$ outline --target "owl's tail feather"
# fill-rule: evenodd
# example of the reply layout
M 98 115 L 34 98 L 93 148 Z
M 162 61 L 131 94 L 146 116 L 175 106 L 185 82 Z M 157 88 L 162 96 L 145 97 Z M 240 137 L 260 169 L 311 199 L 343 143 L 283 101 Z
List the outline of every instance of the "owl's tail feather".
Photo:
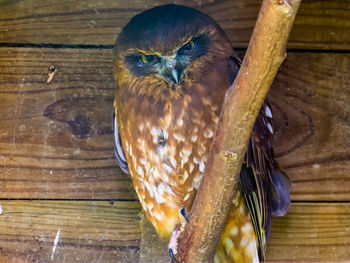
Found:
M 271 201 L 271 215 L 274 216 L 284 216 L 287 212 L 289 208 L 290 204 L 290 193 L 291 183 L 288 177 L 283 172 L 278 170 L 274 170 L 272 173 L 272 179 L 274 186 L 276 194 L 277 195 L 273 197 Z

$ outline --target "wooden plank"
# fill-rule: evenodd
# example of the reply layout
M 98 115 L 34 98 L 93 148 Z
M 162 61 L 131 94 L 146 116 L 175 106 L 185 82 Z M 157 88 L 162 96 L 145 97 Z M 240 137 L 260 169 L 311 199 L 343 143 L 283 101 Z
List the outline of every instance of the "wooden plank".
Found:
M 3 48 L 0 51 L 0 101 L 0 198 L 36 198 L 135 199 L 130 178 L 119 170 L 113 151 L 112 120 L 114 88 L 111 63 L 111 50 L 59 49 Z M 48 69 L 52 63 L 58 68 L 57 73 L 51 83 L 47 85 Z
M 47 49 L 25 48 L 0 48 L 0 113 L 0 198 L 54 198 L 136 199 L 129 176 L 122 173 L 117 166 L 113 152 L 113 140 L 111 132 L 112 104 L 114 93 L 111 64 L 112 51 L 108 49 Z M 350 54 L 290 53 L 281 69 L 270 95 L 276 124 L 274 148 L 279 161 L 293 181 L 292 196 L 293 200 L 350 200 L 350 178 L 347 172 L 350 168 L 350 105 L 349 84 Z M 46 84 L 48 69 L 52 63 L 59 69 L 51 84 Z
M 272 229 L 271 236 L 267 246 L 267 261 L 277 262 L 286 261 L 303 262 L 301 261 L 316 262 L 326 262 L 333 261 L 350 260 L 350 203 L 344 203 L 331 204 L 327 203 L 293 203 L 287 215 L 281 218 L 273 218 Z M 167 242 L 159 240 L 152 225 L 148 221 L 143 223 L 140 256 L 140 263 L 153 262 L 169 262 L 169 257 L 167 253 Z
M 280 163 L 287 173 L 293 180 L 292 195 L 293 200 L 350 200 L 350 141 L 350 94 L 349 90 L 350 80 L 350 54 L 290 53 L 280 71 L 270 94 L 276 127 L 274 146 L 276 154 Z
M 139 12 L 157 5 L 175 2 L 170 0 L 159 0 L 155 1 L 145 0 L 123 0 L 115 1 L 111 0 L 97 1 L 91 0 L 83 1 L 53 0 L 42 1 L 34 0 L 24 1 L 1 1 L 0 6 L 2 11 L 0 15 L 0 43 L 32 43 L 81 44 L 112 45 L 117 35 L 132 16 Z M 287 47 L 291 48 L 314 49 L 350 49 L 350 1 L 332 0 L 319 1 L 303 0 Z M 199 9 L 211 15 L 226 31 L 235 47 L 247 47 L 260 6 L 260 0 L 238 0 L 234 1 L 228 0 L 178 0 L 176 4 L 185 4 Z
M 140 237 L 139 212 L 140 207 L 138 202 L 108 202 L 100 201 L 96 202 L 86 201 L 1 201 L 3 212 L 0 216 L 0 243 L 1 251 L 0 262 L 121 262 L 125 263 L 138 262 Z
M 267 259 L 273 261 L 303 261 L 320 262 L 341 261 L 350 260 L 350 203 L 308 203 L 293 203 L 286 217 L 278 218 L 274 218 L 271 236 L 267 248 Z
M 141 233 L 139 212 L 140 208 L 138 202 L 74 201 L 9 201 L 1 200 L 3 212 L 0 216 L 0 243 L 1 251 L 0 262 L 50 262 L 53 255 L 54 262 L 139 262 L 139 257 Z M 271 237 L 268 244 L 267 259 L 275 261 L 287 260 L 300 261 L 313 261 L 350 260 L 350 254 L 350 203 L 331 204 L 327 203 L 293 203 L 286 217 L 282 218 L 274 218 Z M 142 238 L 148 238 L 154 231 L 149 224 L 148 229 L 142 228 Z M 164 262 L 169 262 L 167 256 L 166 242 L 162 242 L 165 252 L 158 246 L 157 253 L 164 253 Z M 156 243 L 147 243 L 148 247 L 147 253 L 150 254 Z M 56 248 L 53 254 L 53 248 L 58 231 L 60 229 Z M 157 262 L 155 261 L 141 261 L 140 262 Z M 143 249 L 141 245 L 141 257 Z M 142 239 L 141 244 L 145 244 Z

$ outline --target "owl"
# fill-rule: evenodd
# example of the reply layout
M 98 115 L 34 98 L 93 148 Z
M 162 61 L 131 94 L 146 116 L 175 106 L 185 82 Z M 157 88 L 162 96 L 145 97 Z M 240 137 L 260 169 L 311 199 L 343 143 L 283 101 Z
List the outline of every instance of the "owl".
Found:
M 169 238 L 181 221 L 181 206 L 190 211 L 205 170 L 210 145 L 216 130 L 226 91 L 233 82 L 238 72 L 241 61 L 231 46 L 227 36 L 217 23 L 207 15 L 188 7 L 176 5 L 164 5 L 147 10 L 133 17 L 123 29 L 116 40 L 114 52 L 114 76 L 116 83 L 114 107 L 114 120 L 115 154 L 120 168 L 131 176 L 135 190 L 145 213 L 161 238 Z M 240 174 L 239 191 L 233 198 L 225 226 L 220 238 L 214 262 L 258 262 L 263 260 L 271 225 L 271 216 L 283 216 L 288 209 L 290 201 L 289 193 L 290 187 L 289 179 L 279 168 L 275 160 L 271 143 L 274 130 L 272 123 L 272 114 L 269 103 L 265 101 L 256 120 L 249 142 Z

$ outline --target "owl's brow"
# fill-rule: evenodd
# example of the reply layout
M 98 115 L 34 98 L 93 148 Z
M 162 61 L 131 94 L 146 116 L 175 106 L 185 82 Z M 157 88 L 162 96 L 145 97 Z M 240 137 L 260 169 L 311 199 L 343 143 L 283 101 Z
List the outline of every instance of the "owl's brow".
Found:
M 166 55 L 170 55 L 167 53 L 171 52 L 169 53 L 175 52 L 185 44 L 192 40 L 194 38 L 198 37 L 202 35 L 206 35 L 206 34 L 210 35 L 214 33 L 216 29 L 213 25 L 209 25 L 199 30 L 196 34 L 184 36 L 184 37 L 179 39 L 178 43 L 174 48 L 173 50 L 169 51 L 161 50 L 160 52 L 159 50 L 152 47 L 149 47 L 147 50 L 138 48 L 129 48 L 124 52 L 125 56 L 127 56 L 133 54 L 155 55 L 161 56 Z
M 130 48 L 125 51 L 125 56 L 133 54 L 137 54 L 152 55 L 156 55 L 160 56 L 162 54 L 158 51 L 156 51 L 152 48 L 151 48 L 148 50 L 141 49 L 137 48 Z
M 185 44 L 196 38 L 200 37 L 202 35 L 210 35 L 214 33 L 215 31 L 215 27 L 211 25 L 209 26 L 207 26 L 201 29 L 196 33 L 192 35 L 188 36 L 185 36 L 179 40 L 177 45 L 174 49 L 174 50 L 178 50 L 179 49 Z

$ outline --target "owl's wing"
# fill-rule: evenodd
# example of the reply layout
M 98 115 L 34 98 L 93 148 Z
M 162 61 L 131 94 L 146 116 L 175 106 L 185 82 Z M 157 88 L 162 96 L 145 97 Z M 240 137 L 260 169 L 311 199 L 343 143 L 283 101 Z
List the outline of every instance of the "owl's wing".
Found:
M 285 214 L 289 207 L 290 201 L 289 196 L 290 182 L 287 176 L 279 170 L 278 165 L 275 160 L 272 145 L 272 138 L 273 130 L 271 109 L 267 101 L 265 101 L 256 120 L 249 142 L 243 165 L 242 166 L 240 176 L 240 185 L 246 201 L 246 204 L 249 210 L 259 246 L 259 257 L 263 260 L 266 247 L 266 243 L 270 233 L 271 223 L 271 216 L 280 216 Z M 231 57 L 228 63 L 229 70 L 232 77 L 232 83 L 238 72 L 240 64 L 240 59 Z
M 119 166 L 123 172 L 129 174 L 129 171 L 128 166 L 124 152 L 123 146 L 122 145 L 118 127 L 118 124 L 115 113 L 113 113 L 113 122 L 114 142 L 114 152 L 119 165 Z
M 270 229 L 271 219 L 271 208 L 270 201 L 271 197 L 276 195 L 272 182 L 271 173 L 274 169 L 274 161 L 273 152 L 271 146 L 271 134 L 267 125 L 271 125 L 263 114 L 261 110 L 254 126 L 249 142 L 243 165 L 242 166 L 240 176 L 241 188 L 245 198 L 247 206 L 249 210 L 259 245 L 259 255 L 262 260 L 263 258 Z M 269 106 L 263 105 L 262 109 Z

